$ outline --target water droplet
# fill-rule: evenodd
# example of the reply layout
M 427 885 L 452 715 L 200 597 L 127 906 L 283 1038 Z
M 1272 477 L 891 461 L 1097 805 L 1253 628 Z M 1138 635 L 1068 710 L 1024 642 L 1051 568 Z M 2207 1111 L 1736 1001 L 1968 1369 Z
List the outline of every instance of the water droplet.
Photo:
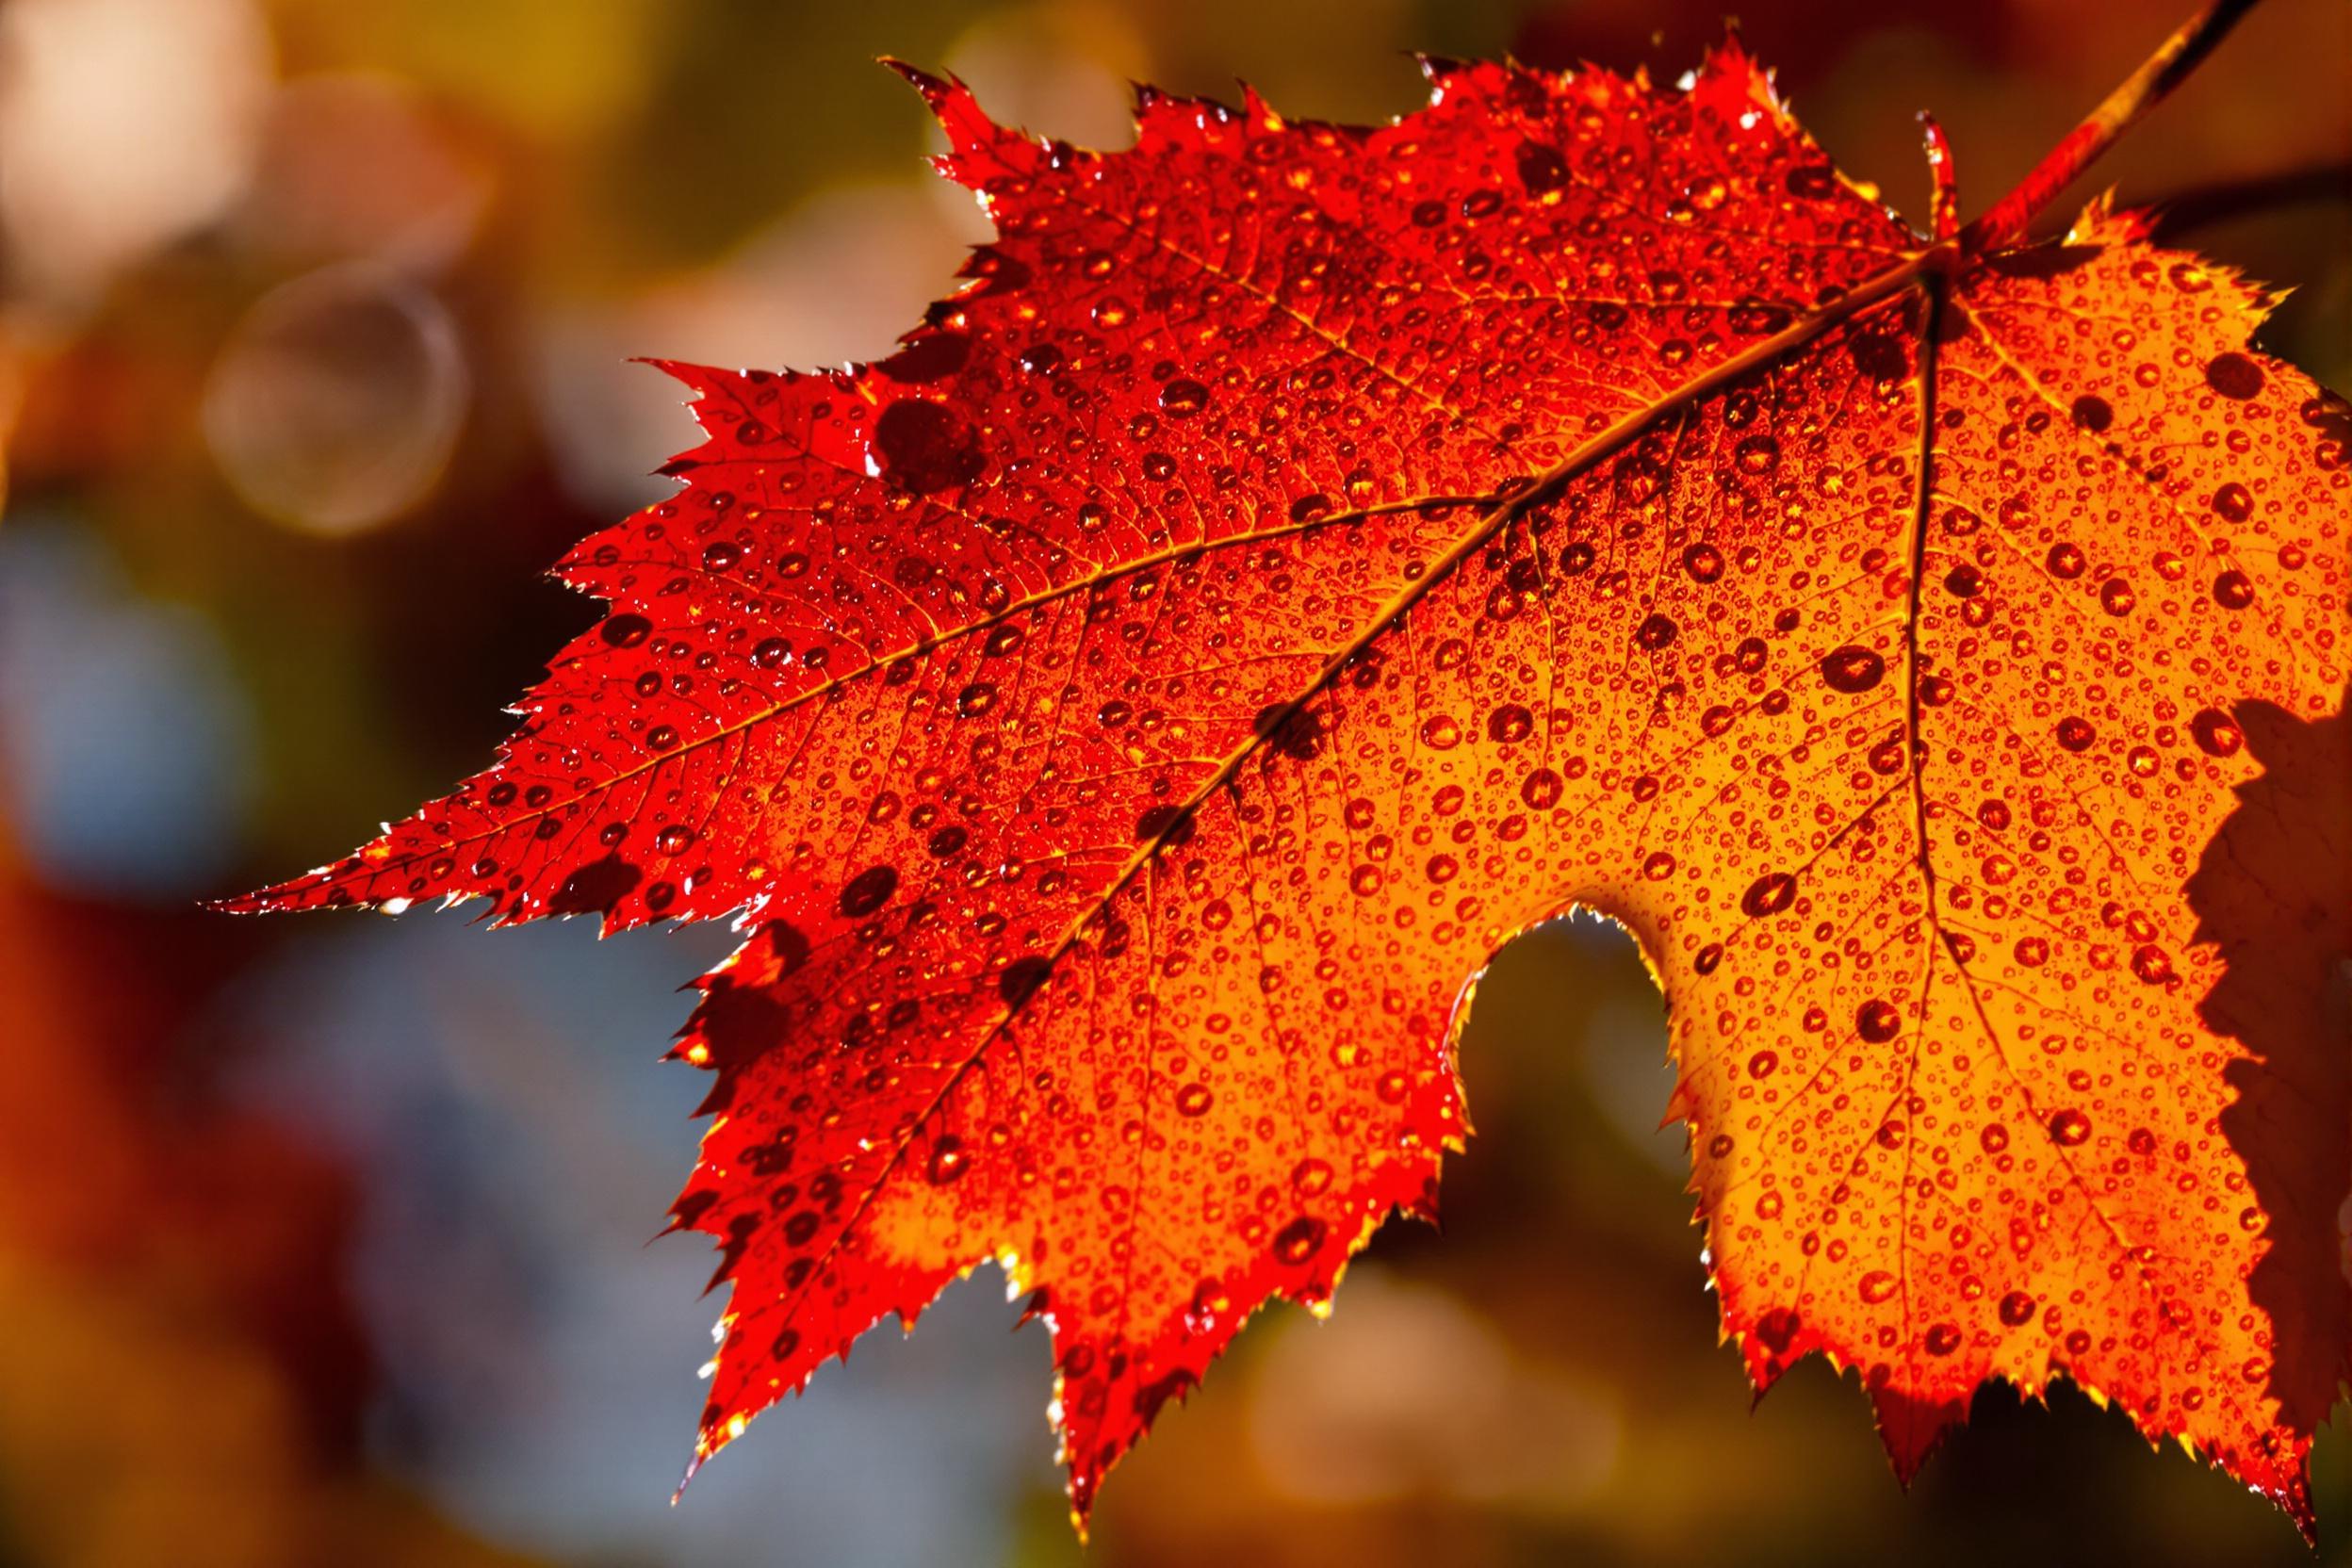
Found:
M 1044 956 L 1032 954 L 1014 959 L 998 975 L 999 998 L 1010 1008 L 1019 1010 L 1043 987 L 1051 975 L 1052 962 Z
M 1252 730 L 1272 751 L 1295 760 L 1312 760 L 1321 752 L 1325 725 L 1320 713 L 1285 703 L 1268 704 L 1253 716 Z
M 2087 1117 L 2079 1110 L 2068 1108 L 2060 1111 L 2051 1117 L 2049 1124 L 2050 1135 L 2057 1143 L 2065 1147 L 2076 1147 L 2086 1141 L 2090 1135 L 2091 1125 Z
M 2259 365 L 2246 354 L 2232 351 L 2215 356 L 2206 367 L 2206 383 L 2220 396 L 2236 400 L 2251 400 L 2260 393 L 2265 382 L 2264 373 Z
M 1543 143 L 1530 140 L 1522 142 L 1517 150 L 1515 161 L 1521 181 L 1530 194 L 1540 196 L 1560 188 L 1569 182 L 1569 171 L 1565 160 L 1558 150 Z
M 2221 572 L 2214 581 L 2213 592 L 2215 601 L 2227 610 L 2245 610 L 2254 602 L 2255 595 L 2253 584 L 2248 577 L 2241 571 L 2231 569 Z
M 1139 815 L 1136 827 L 1137 842 L 1164 841 L 1169 847 L 1180 847 L 1191 841 L 1198 830 L 1198 821 L 1180 805 L 1165 803 L 1148 808 Z
M 925 1165 L 925 1177 L 934 1185 L 946 1185 L 960 1178 L 968 1170 L 970 1164 L 969 1156 L 964 1152 L 960 1140 L 952 1135 L 943 1135 L 936 1142 Z
M 1274 1238 L 1273 1250 L 1276 1259 L 1285 1266 L 1297 1266 L 1307 1263 L 1322 1246 L 1327 1233 L 1325 1221 L 1308 1217 L 1298 1217 L 1285 1226 Z
M 1824 164 L 1811 164 L 1791 168 L 1784 177 L 1784 186 L 1790 195 L 1806 200 L 1820 200 L 1831 196 L 1838 188 L 1834 168 Z
M 2082 753 L 2092 744 L 2096 737 L 2095 729 L 2087 721 L 2078 716 L 2070 715 L 2058 721 L 2055 730 L 2058 744 L 2070 753 Z
M 839 911 L 847 918 L 858 919 L 873 914 L 886 905 L 898 888 L 899 874 L 894 866 L 877 865 L 861 873 L 846 885 L 839 899 Z
M 1786 911 L 1795 901 L 1797 883 L 1795 876 L 1784 872 L 1773 872 L 1757 878 L 1741 897 L 1741 909 L 1752 918 L 1764 918 Z
M 1822 658 L 1820 667 L 1823 680 L 1834 690 L 1847 694 L 1859 694 L 1874 688 L 1886 674 L 1886 661 L 1878 654 L 1850 643 L 1833 650 Z
M 1185 1086 L 1177 1095 L 1176 1107 L 1180 1115 L 1188 1118 L 1199 1118 L 1207 1112 L 1214 1102 L 1214 1092 L 1204 1085 L 1194 1083 Z
M 1511 743 L 1526 740 L 1532 734 L 1535 725 L 1534 716 L 1528 709 L 1516 703 L 1507 703 L 1496 708 L 1490 716 L 1488 733 L 1491 740 L 1498 743 Z
M 1874 1270 L 1864 1274 L 1859 1282 L 1859 1294 L 1864 1301 L 1872 1304 L 1881 1304 L 1893 1298 L 1901 1288 L 1901 1282 L 1895 1274 L 1885 1270 Z
M 890 484 L 909 494 L 921 496 L 969 484 L 978 478 L 986 463 L 977 443 L 961 419 L 947 407 L 922 398 L 904 398 L 887 406 L 874 423 L 872 441 L 874 454 Z
M 1903 1015 L 1893 1004 L 1883 999 L 1874 999 L 1863 1004 L 1857 1012 L 1856 1028 L 1862 1039 L 1870 1043 L 1880 1044 L 1891 1041 L 1901 1033 Z
M 1178 379 L 1168 383 L 1163 387 L 1158 400 L 1160 408 L 1174 417 L 1184 418 L 1197 415 L 1207 406 L 1210 397 L 1208 389 L 1202 383 L 1189 379 Z
M 2010 1291 L 2002 1297 L 1998 1309 L 2000 1319 L 2005 1325 L 2012 1328 L 2021 1327 L 2034 1317 L 2037 1304 L 2034 1298 L 2022 1291 Z
M 2063 542 L 2051 545 L 2046 558 L 2046 566 L 2051 575 L 2065 580 L 2070 580 L 2080 577 L 2087 568 L 2087 560 L 2083 552 L 2072 543 Z
M 2100 584 L 2099 595 L 2102 608 L 2111 615 L 2120 617 L 2129 614 L 2136 603 L 2136 595 L 2123 579 L 2111 577 Z
M 2198 711 L 2191 720 L 2191 735 L 2200 750 L 2214 758 L 2226 758 L 2236 754 L 2244 745 L 2244 733 L 2233 720 L 2216 709 L 2207 708 Z

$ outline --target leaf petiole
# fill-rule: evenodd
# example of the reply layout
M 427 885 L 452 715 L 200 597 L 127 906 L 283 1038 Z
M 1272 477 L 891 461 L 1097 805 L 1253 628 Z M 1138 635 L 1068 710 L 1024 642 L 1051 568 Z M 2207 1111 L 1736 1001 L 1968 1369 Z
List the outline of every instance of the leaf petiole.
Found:
M 1963 251 L 1972 255 L 2006 246 L 2022 237 L 2030 222 L 2145 114 L 2185 79 L 2258 0 L 2212 0 L 2205 8 L 2186 21 L 2123 83 L 2103 101 L 2006 195 L 1963 230 L 1959 238 Z

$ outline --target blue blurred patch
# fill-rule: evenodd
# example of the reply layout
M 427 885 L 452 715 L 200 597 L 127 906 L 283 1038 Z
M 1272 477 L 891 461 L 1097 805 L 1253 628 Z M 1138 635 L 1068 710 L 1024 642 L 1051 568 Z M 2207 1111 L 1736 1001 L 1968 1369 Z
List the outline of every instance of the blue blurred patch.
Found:
M 101 540 L 59 523 L 16 514 L 0 533 L 0 792 L 23 852 L 38 874 L 53 886 L 105 896 L 173 903 L 212 887 L 235 864 L 254 780 L 249 755 L 253 721 L 217 630 L 198 611 L 139 597 Z

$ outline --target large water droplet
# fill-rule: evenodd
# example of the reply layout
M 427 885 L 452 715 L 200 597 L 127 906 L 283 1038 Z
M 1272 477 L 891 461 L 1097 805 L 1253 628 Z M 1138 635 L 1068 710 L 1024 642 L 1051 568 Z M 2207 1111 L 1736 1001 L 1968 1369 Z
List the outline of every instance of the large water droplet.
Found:
M 1886 664 L 1881 655 L 1850 643 L 1833 650 L 1821 659 L 1821 669 L 1823 679 L 1834 690 L 1847 694 L 1858 694 L 1874 688 L 1885 676 Z
M 1757 878 L 1742 895 L 1741 909 L 1752 918 L 1765 918 L 1788 909 L 1795 900 L 1797 886 L 1796 876 L 1785 872 L 1773 872 Z

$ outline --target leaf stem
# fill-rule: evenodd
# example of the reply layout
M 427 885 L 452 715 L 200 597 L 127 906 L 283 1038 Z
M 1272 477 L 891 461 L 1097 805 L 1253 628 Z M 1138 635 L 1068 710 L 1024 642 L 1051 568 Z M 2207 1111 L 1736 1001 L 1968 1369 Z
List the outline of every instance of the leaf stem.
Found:
M 2005 246 L 2021 237 L 2030 222 L 2150 108 L 2160 102 L 2201 62 L 2258 0 L 2213 0 L 2185 22 L 2125 81 L 2067 135 L 2018 185 L 1964 230 L 1960 240 L 1965 252 L 1974 254 Z

